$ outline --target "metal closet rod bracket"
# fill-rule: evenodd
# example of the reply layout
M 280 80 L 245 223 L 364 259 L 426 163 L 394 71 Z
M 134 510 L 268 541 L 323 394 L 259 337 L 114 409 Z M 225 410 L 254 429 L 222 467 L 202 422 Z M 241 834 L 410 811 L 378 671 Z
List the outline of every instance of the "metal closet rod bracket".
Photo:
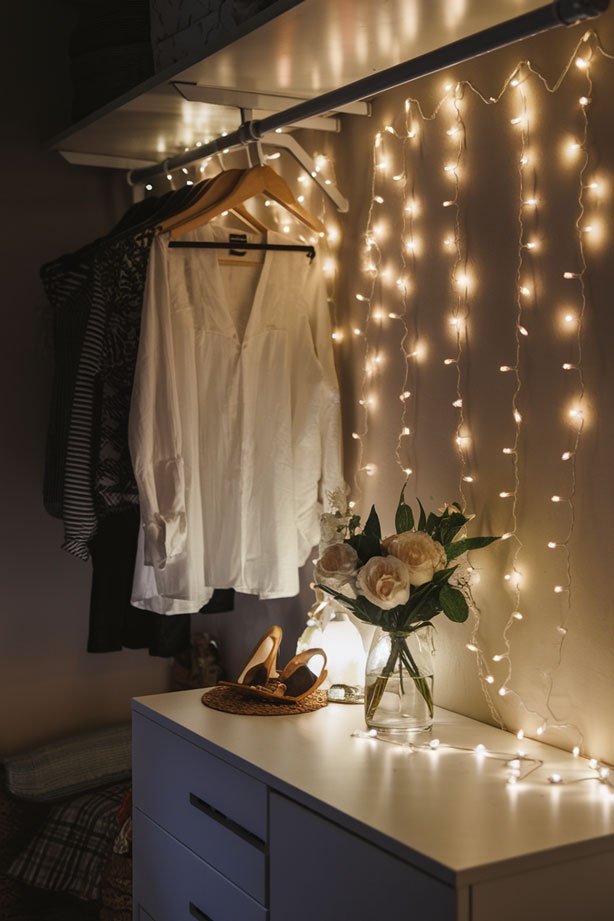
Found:
M 261 119 L 244 123 L 235 131 L 198 148 L 184 152 L 152 166 L 130 170 L 127 176 L 129 184 L 134 185 L 221 151 L 262 139 L 264 135 L 311 117 L 319 116 L 400 86 L 418 78 L 429 75 L 513 43 L 561 26 L 571 26 L 600 15 L 608 9 L 610 0 L 555 0 L 549 4 L 414 58 L 358 80 L 346 86 L 323 94 Z

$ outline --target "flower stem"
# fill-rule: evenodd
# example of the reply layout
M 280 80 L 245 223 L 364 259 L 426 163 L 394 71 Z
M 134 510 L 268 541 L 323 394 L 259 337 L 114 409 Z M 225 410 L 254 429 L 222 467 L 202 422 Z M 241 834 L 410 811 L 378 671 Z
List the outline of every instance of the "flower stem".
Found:
M 400 635 L 390 632 L 391 647 L 389 657 L 381 673 L 372 684 L 365 687 L 366 711 L 366 719 L 372 719 L 380 704 L 388 682 L 394 671 L 398 659 L 399 663 L 399 677 L 401 688 L 401 693 L 404 693 L 403 682 L 403 664 L 406 667 L 408 674 L 413 680 L 418 691 L 425 701 L 430 718 L 433 718 L 434 706 L 432 693 L 428 683 L 428 679 L 421 675 L 418 667 L 408 647 L 406 635 Z
M 372 719 L 380 703 L 386 687 L 389 678 L 392 674 L 399 654 L 398 644 L 395 637 L 391 635 L 391 648 L 388 660 L 381 673 L 376 679 L 374 683 L 365 687 L 366 713 L 367 719 Z

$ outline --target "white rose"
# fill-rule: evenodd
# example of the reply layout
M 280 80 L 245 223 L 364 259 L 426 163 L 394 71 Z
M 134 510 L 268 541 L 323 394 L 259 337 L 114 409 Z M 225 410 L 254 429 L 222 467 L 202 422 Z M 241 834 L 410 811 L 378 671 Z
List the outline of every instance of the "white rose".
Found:
M 359 563 L 358 556 L 354 548 L 348 544 L 340 542 L 328 546 L 317 561 L 314 574 L 316 582 L 335 588 L 342 586 L 354 576 Z
M 409 572 L 411 586 L 420 586 L 432 580 L 436 572 L 445 568 L 447 560 L 443 546 L 423 531 L 409 531 L 386 538 L 382 543 L 390 555 L 406 564 Z
M 383 609 L 387 610 L 407 602 L 409 598 L 410 585 L 409 572 L 407 566 L 393 556 L 387 557 L 372 557 L 357 573 L 357 587 L 359 592 L 374 604 Z

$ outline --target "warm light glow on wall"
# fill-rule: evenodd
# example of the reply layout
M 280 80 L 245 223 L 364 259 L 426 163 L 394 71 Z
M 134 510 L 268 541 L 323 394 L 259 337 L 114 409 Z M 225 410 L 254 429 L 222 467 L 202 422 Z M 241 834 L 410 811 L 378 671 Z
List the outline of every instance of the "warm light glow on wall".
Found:
M 560 664 L 572 609 L 571 543 L 575 524 L 576 458 L 588 420 L 583 368 L 582 341 L 586 307 L 585 250 L 608 242 L 608 226 L 597 208 L 609 191 L 609 177 L 595 174 L 590 159 L 589 119 L 595 93 L 591 74 L 596 54 L 608 59 L 594 33 L 586 33 L 561 76 L 552 85 L 526 60 L 514 68 L 497 97 L 484 97 L 472 83 L 445 81 L 442 97 L 431 114 L 424 114 L 417 100 L 407 98 L 403 114 L 379 131 L 373 147 L 373 187 L 363 255 L 364 276 L 356 294 L 358 310 L 353 320 L 353 338 L 364 346 L 361 404 L 365 423 L 352 434 L 360 450 L 358 485 L 362 476 L 378 476 L 377 467 L 362 460 L 378 395 L 381 402 L 389 396 L 387 347 L 391 336 L 400 343 L 405 362 L 404 381 L 395 393 L 400 406 L 396 459 L 402 476 L 409 476 L 416 467 L 416 402 L 421 391 L 421 363 L 430 358 L 455 371 L 455 395 L 448 398 L 457 415 L 452 445 L 458 456 L 459 492 L 464 509 L 473 505 L 481 479 L 474 452 L 480 448 L 472 439 L 465 380 L 467 352 L 471 343 L 471 301 L 480 291 L 480 271 L 485 254 L 473 253 L 469 262 L 464 233 L 461 194 L 464 184 L 480 183 L 480 176 L 470 174 L 465 157 L 467 136 L 472 132 L 465 109 L 469 93 L 487 106 L 509 106 L 509 131 L 517 165 L 517 269 L 514 289 L 515 317 L 509 349 L 498 367 L 505 383 L 501 418 L 509 418 L 509 429 L 499 450 L 509 465 L 496 493 L 485 498 L 505 523 L 501 539 L 509 544 L 508 562 L 501 578 L 510 606 L 497 649 L 486 649 L 480 635 L 480 612 L 472 598 L 472 631 L 466 646 L 475 659 L 486 699 L 495 717 L 515 703 L 522 734 L 548 734 L 564 729 L 578 738 L 573 750 L 579 755 L 583 744 L 582 733 L 553 709 L 554 674 Z M 565 356 L 560 367 L 563 402 L 552 410 L 567 437 L 555 454 L 562 465 L 561 477 L 544 501 L 560 507 L 560 532 L 544 534 L 543 546 L 552 552 L 553 605 L 562 605 L 552 640 L 558 651 L 554 665 L 546 673 L 545 714 L 525 704 L 515 684 L 512 668 L 512 649 L 515 632 L 534 628 L 522 603 L 538 582 L 527 568 L 519 522 L 523 479 L 524 426 L 532 419 L 533 408 L 523 389 L 523 369 L 536 332 L 536 318 L 546 314 L 542 299 L 548 296 L 544 270 L 545 258 L 552 260 L 555 241 L 549 238 L 542 213 L 547 206 L 539 178 L 550 168 L 539 144 L 540 118 L 539 99 L 533 84 L 555 95 L 567 77 L 581 83 L 572 99 L 572 111 L 580 123 L 572 134 L 563 129 L 558 144 L 563 170 L 578 178 L 577 259 L 558 268 L 570 291 L 564 302 L 552 306 L 550 325 L 552 343 L 559 342 Z M 421 293 L 415 269 L 434 252 L 448 260 L 449 301 L 441 307 L 449 346 L 441 357 L 416 326 Z M 421 143 L 434 125 L 442 138 L 442 158 L 433 164 L 445 193 L 440 197 L 413 187 L 412 160 L 421 156 Z M 434 240 L 429 237 L 427 220 L 437 211 L 450 216 L 449 227 Z M 468 593 L 481 576 L 469 565 Z M 391 222 L 396 207 L 400 218 Z

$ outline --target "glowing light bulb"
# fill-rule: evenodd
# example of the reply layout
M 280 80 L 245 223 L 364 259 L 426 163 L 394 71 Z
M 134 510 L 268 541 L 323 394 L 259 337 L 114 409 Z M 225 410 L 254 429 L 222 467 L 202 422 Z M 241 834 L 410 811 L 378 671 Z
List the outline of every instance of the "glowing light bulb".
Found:
M 511 124 L 515 126 L 520 125 L 524 125 L 526 122 L 526 116 L 522 115 L 521 116 L 517 116 L 511 119 Z
M 580 229 L 584 233 L 591 233 L 595 230 L 594 229 L 592 225 L 587 225 Z
M 379 204 L 383 204 L 384 202 L 383 196 L 377 195 L 375 196 L 374 197 L 374 201 Z
M 576 419 L 582 419 L 583 417 L 583 411 L 579 408 L 572 408 L 568 413 L 571 418 Z
M 456 359 L 450 358 L 446 358 L 443 363 L 447 366 L 450 365 L 454 364 L 456 363 Z
M 581 107 L 585 107 L 589 105 L 591 101 L 589 97 L 585 96 L 581 96 L 579 99 L 579 103 Z
M 561 775 L 557 773 L 552 773 L 548 778 L 548 782 L 552 784 L 557 785 L 562 783 L 562 779 Z
M 515 88 L 518 87 L 518 86 L 520 82 L 517 78 L 513 78 L 510 82 L 510 85 Z
M 502 498 L 508 498 L 513 496 L 513 493 L 508 491 L 501 491 L 498 495 Z
M 527 296 L 531 294 L 530 288 L 526 286 L 522 286 L 519 290 L 522 295 Z
M 332 339 L 336 341 L 341 341 L 343 338 L 343 333 L 340 331 L 334 331 L 331 336 Z
M 448 237 L 444 239 L 443 244 L 444 242 L 444 246 L 449 247 L 453 246 L 455 242 L 454 239 Z
M 379 310 L 375 310 L 372 315 L 373 320 L 380 322 L 384 319 L 384 315 L 383 311 Z
M 589 767 L 592 769 L 596 769 L 598 766 L 598 762 L 596 759 L 592 758 L 589 761 Z
M 368 298 L 360 294 L 356 294 L 355 297 L 355 299 L 361 302 L 365 302 L 368 301 Z
M 539 736 L 543 735 L 545 728 L 543 725 L 539 725 L 536 730 L 536 734 Z
M 596 190 L 600 188 L 600 183 L 596 181 L 591 181 L 587 186 L 587 188 L 592 190 Z
M 518 621 L 524 620 L 523 619 L 523 615 L 520 611 L 516 611 L 512 613 L 512 617 Z
M 402 436 L 408 436 L 412 433 L 409 427 L 406 426 L 402 428 L 401 433 Z
M 538 242 L 534 240 L 530 241 L 526 244 L 526 248 L 529 250 L 536 250 L 538 247 Z
M 608 768 L 606 767 L 601 767 L 599 770 L 599 775 L 601 779 L 605 779 L 608 778 L 609 774 L 610 773 Z
M 529 163 L 529 159 L 528 155 L 525 154 L 520 157 L 520 161 L 519 161 L 521 165 L 526 165 Z
M 552 495 L 551 497 L 551 501 L 554 503 L 558 503 L 562 501 L 561 497 L 558 495 Z
M 485 676 L 485 680 L 487 683 L 492 685 L 494 683 L 495 679 L 492 675 L 489 674 Z
M 523 739 L 525 734 L 523 729 L 520 729 L 517 733 L 516 735 L 519 740 L 521 740 Z
M 485 746 L 481 743 L 475 747 L 475 752 L 478 754 L 483 754 L 487 751 L 486 750 Z
M 518 325 L 518 330 L 521 335 L 525 336 L 525 337 L 529 335 L 528 330 L 523 326 L 519 324 Z
M 367 476 L 371 476 L 370 477 L 375 475 L 377 469 L 375 464 L 370 463 L 370 464 L 365 465 L 364 469 Z
M 522 422 L 522 417 L 519 411 L 515 410 L 513 414 L 513 417 L 516 423 L 519 424 Z
M 360 440 L 360 436 L 361 437 L 358 433 L 354 432 L 352 434 L 352 438 L 356 440 Z
M 495 662 L 499 662 L 503 660 L 504 659 L 504 655 L 500 654 L 496 654 L 492 656 L 492 660 Z
M 463 403 L 462 399 L 460 398 L 452 402 L 453 407 L 458 408 L 462 407 Z
M 403 468 L 403 472 L 407 475 L 405 476 L 410 476 L 413 472 L 412 468 Z
M 530 197 L 532 198 L 527 198 L 523 203 L 527 206 L 536 206 L 538 203 L 538 199 L 535 197 Z
M 553 541 L 549 541 L 546 546 L 550 549 L 556 549 L 557 545 L 557 543 Z
M 502 453 L 506 455 L 510 455 L 514 453 L 513 449 L 511 448 L 507 448 L 507 447 L 502 449 Z
M 574 757 L 578 757 L 580 753 L 580 749 L 578 745 L 574 746 L 572 750 L 572 755 L 573 753 Z
M 362 330 L 360 328 L 356 327 L 354 328 L 353 329 L 353 334 L 357 336 L 362 334 Z
M 448 173 L 454 173 L 457 169 L 457 164 L 451 163 L 444 165 L 444 171 Z
M 395 134 L 395 130 L 394 129 L 391 125 L 387 125 L 383 130 L 391 134 Z
M 563 636 L 567 635 L 567 629 L 563 626 L 561 625 L 557 627 L 557 632 Z
M 575 152 L 583 147 L 582 146 L 580 142 L 574 141 L 575 142 L 570 142 L 568 145 L 568 151 L 571 152 Z
M 169 181 L 173 180 L 171 179 L 173 178 L 171 173 L 168 173 L 166 176 L 167 180 Z
M 507 689 L 503 686 L 499 688 L 498 692 L 499 696 L 503 697 L 506 696 L 507 692 Z
M 518 782 L 518 778 L 515 774 L 511 774 L 507 779 L 506 783 L 509 785 L 516 785 Z
M 149 183 L 147 183 L 145 187 L 147 191 L 151 191 L 153 189 L 153 185 Z
M 506 532 L 502 534 L 500 539 L 503 540 L 507 540 L 514 536 L 512 532 Z
M 405 401 L 410 398 L 411 394 L 411 392 L 409 391 L 405 391 L 400 394 L 400 397 L 399 397 L 401 401 Z
M 431 740 L 430 739 L 429 746 L 431 749 L 436 749 L 438 748 L 440 744 L 440 740 L 437 738 L 435 738 Z
M 454 200 L 447 200 L 443 201 L 443 207 L 449 207 L 455 204 Z
M 188 169 L 186 167 L 182 167 L 182 172 L 186 175 L 188 175 Z
M 589 65 L 589 61 L 585 58 L 578 56 L 575 60 L 575 64 L 578 68 L 583 70 L 587 69 Z
M 566 451 L 562 453 L 561 458 L 564 462 L 570 459 L 572 455 L 572 453 L 568 451 Z
M 471 652 L 479 652 L 478 648 L 475 644 L 470 642 L 466 644 L 466 648 Z
M 402 317 L 400 314 L 393 312 L 389 312 L 387 316 L 391 319 L 402 319 Z
M 576 273 L 567 271 L 563 273 L 563 278 L 567 280 L 578 278 L 580 277 L 580 273 Z
M 563 592 L 564 590 L 563 586 L 559 585 L 556 585 L 554 588 L 554 592 L 557 594 L 559 594 Z

